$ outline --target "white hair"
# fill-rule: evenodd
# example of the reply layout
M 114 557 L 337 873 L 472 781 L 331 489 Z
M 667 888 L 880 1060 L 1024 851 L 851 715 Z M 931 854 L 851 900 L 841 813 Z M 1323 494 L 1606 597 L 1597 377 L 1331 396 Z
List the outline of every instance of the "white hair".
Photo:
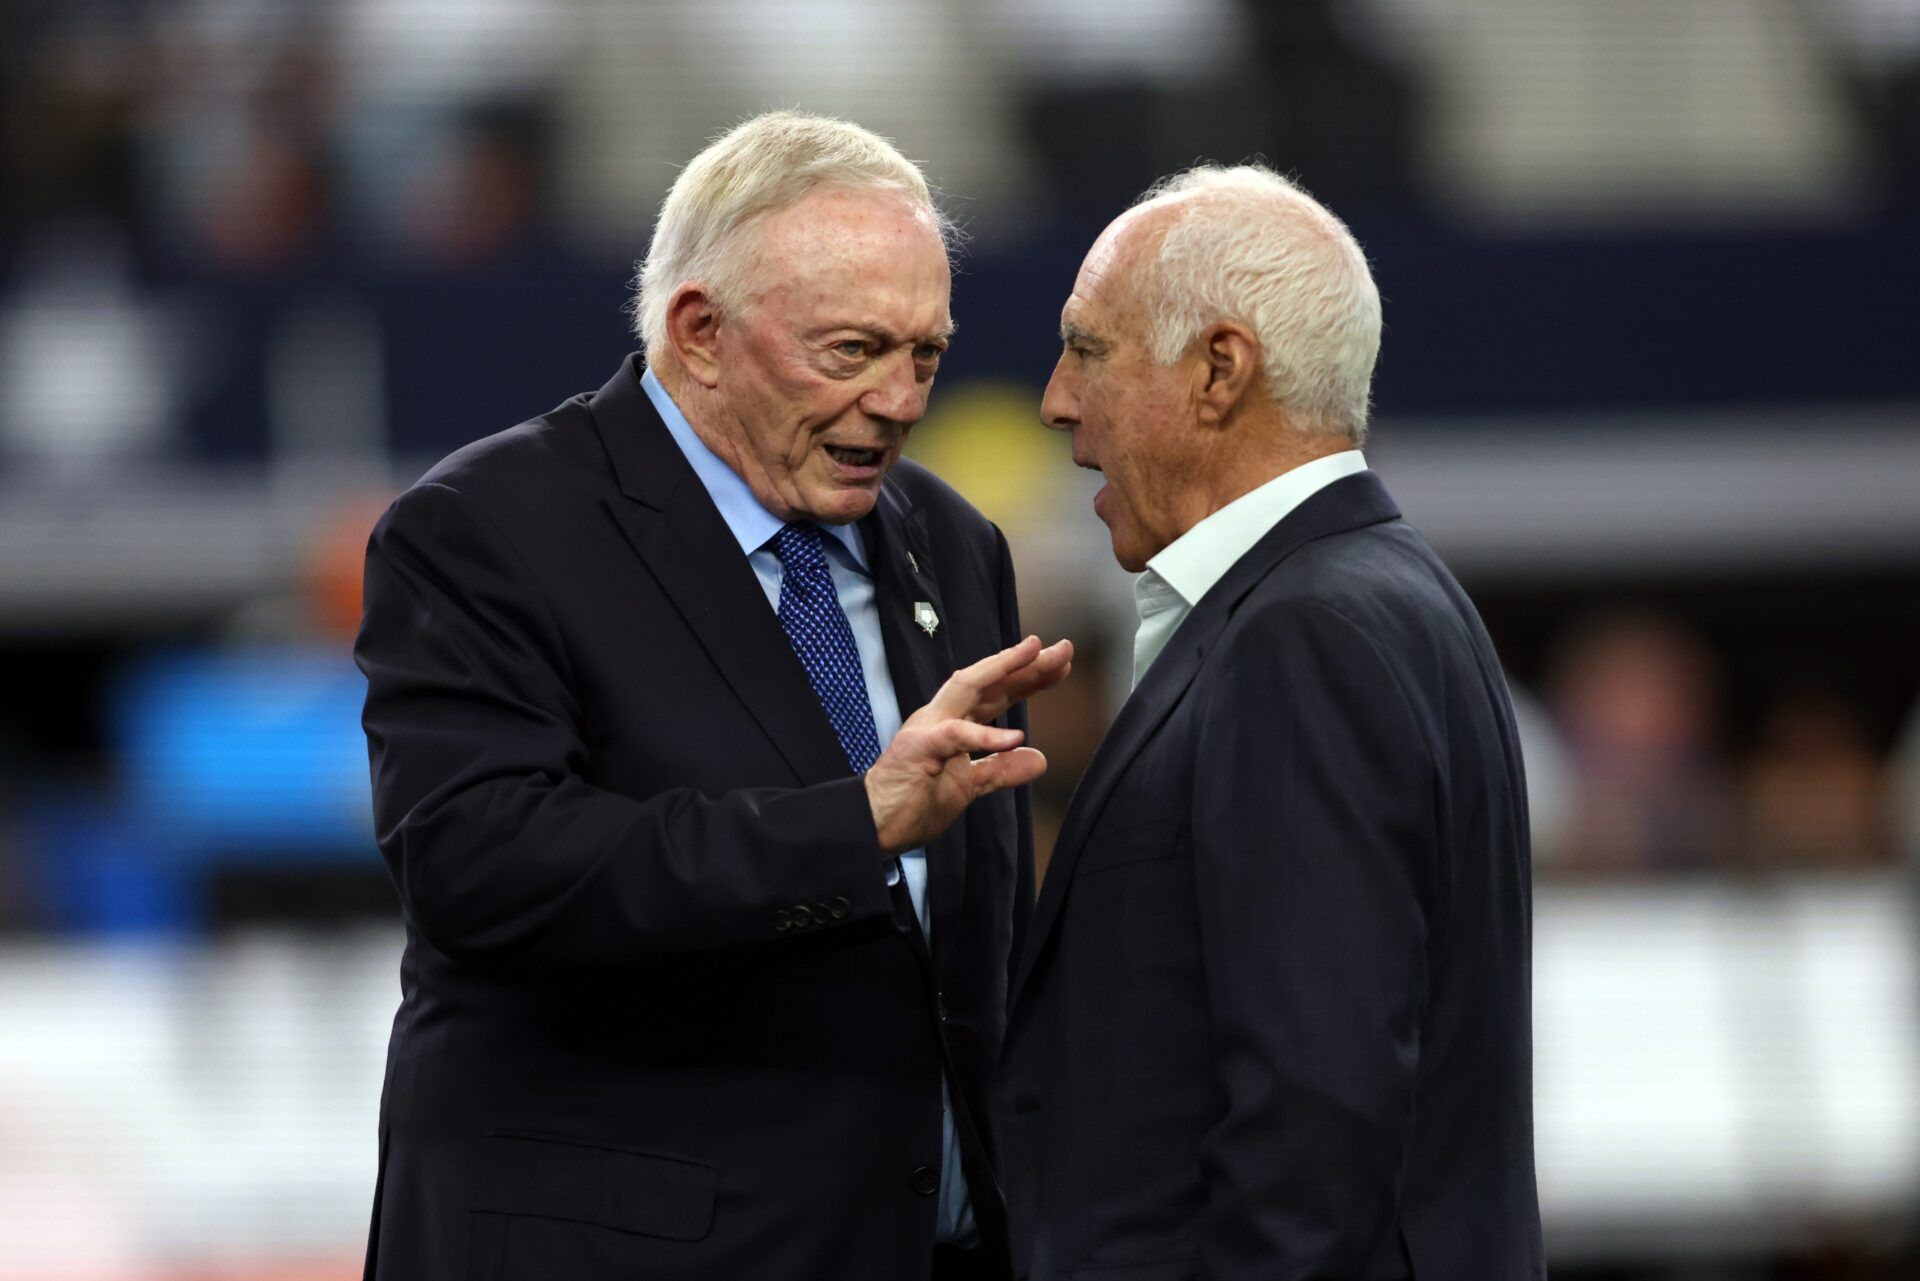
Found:
M 752 238 L 739 234 L 761 218 L 822 187 L 896 192 L 927 211 L 950 252 L 957 232 L 938 208 L 922 171 L 888 140 L 852 122 L 791 111 L 773 111 L 749 118 L 717 137 L 683 169 L 663 201 L 647 256 L 638 264 L 633 301 L 634 331 L 651 358 L 665 350 L 668 300 L 682 283 L 705 282 L 719 305 L 737 304 L 746 296 L 741 276 L 751 262 Z
M 1249 326 L 1260 346 L 1269 395 L 1306 434 L 1343 436 L 1361 445 L 1366 435 L 1370 384 L 1381 337 L 1381 304 L 1364 253 L 1346 226 L 1293 181 L 1263 166 L 1250 164 L 1233 167 L 1200 166 L 1165 179 L 1147 191 L 1136 205 L 1177 205 L 1154 259 L 1143 265 L 1137 280 L 1149 319 L 1148 348 L 1155 363 L 1173 363 L 1207 326 L 1227 318 Z

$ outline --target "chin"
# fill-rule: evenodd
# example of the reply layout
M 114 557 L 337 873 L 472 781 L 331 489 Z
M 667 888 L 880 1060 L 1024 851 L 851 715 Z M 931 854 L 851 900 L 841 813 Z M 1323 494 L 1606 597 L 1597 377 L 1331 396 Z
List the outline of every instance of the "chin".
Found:
M 1130 573 L 1141 573 L 1153 552 L 1143 550 L 1136 531 L 1123 525 L 1118 525 L 1106 514 L 1100 514 L 1100 520 L 1108 526 L 1112 555 L 1121 568 Z
M 816 522 L 835 525 L 851 523 L 862 519 L 872 511 L 877 502 L 878 490 L 877 486 L 873 489 L 838 489 L 834 492 L 815 496 L 808 503 L 808 517 Z

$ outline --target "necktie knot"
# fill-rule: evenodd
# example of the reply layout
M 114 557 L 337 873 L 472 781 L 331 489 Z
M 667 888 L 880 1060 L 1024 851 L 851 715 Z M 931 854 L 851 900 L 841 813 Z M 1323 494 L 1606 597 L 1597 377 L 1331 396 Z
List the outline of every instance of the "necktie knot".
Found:
M 811 522 L 797 521 L 783 527 L 772 539 L 773 549 L 785 572 L 808 572 L 824 566 L 825 558 L 822 530 Z

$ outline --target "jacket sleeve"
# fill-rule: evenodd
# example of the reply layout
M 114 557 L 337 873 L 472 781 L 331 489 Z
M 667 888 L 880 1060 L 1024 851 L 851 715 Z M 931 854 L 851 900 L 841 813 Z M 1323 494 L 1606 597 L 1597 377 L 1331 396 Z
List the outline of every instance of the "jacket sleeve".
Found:
M 682 787 L 640 799 L 597 788 L 583 777 L 587 756 L 565 644 L 535 576 L 503 534 L 469 498 L 443 484 L 423 483 L 404 494 L 377 524 L 367 554 L 363 618 L 354 656 L 369 682 L 363 718 L 369 744 L 377 836 L 410 922 L 434 947 L 458 959 L 512 969 L 631 962 L 653 952 L 721 948 L 811 934 L 890 914 L 880 848 L 860 777 L 805 788 L 743 790 L 713 797 Z M 809 904 L 806 922 L 795 926 L 790 908 Z
M 1211 661 L 1224 675 L 1208 691 L 1192 821 L 1200 922 L 1213 1045 L 1227 1112 L 1206 1136 L 1201 1159 L 1208 1190 L 1201 1250 L 1205 1277 L 1286 1281 L 1365 1275 L 1376 1251 L 1399 1249 L 1392 1236 L 1413 1112 L 1438 849 L 1434 767 L 1394 672 L 1359 628 L 1324 606 L 1292 602 L 1234 622 Z

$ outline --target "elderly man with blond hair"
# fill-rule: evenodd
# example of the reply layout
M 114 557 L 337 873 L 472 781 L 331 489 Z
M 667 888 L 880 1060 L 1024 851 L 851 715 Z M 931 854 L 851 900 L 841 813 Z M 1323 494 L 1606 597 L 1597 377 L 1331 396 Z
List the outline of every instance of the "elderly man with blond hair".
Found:
M 371 537 L 360 640 L 378 838 L 405 908 L 406 946 L 383 1100 L 368 1276 L 394 1281 L 999 1277 L 1008 1271 L 1004 1206 L 988 1156 L 988 1074 L 1000 1048 L 1009 960 L 1033 893 L 1027 784 L 1046 764 L 1023 740 L 1023 699 L 1065 676 L 1072 650 L 1021 636 L 1007 545 L 993 526 L 928 472 L 899 459 L 950 340 L 948 230 L 919 171 L 885 140 L 846 122 L 778 112 L 742 123 L 690 162 L 666 198 L 640 278 L 636 326 L 645 346 L 599 390 L 452 454 L 395 501 Z
M 1062 313 L 1063 350 L 1042 404 L 1047 425 L 1072 434 L 1074 460 L 1106 478 L 1093 503 L 1121 566 L 1138 574 L 1133 691 L 1074 793 L 1014 975 L 998 1117 L 1019 1276 L 1147 1281 L 1530 1281 L 1543 1275 L 1531 1136 L 1528 823 L 1519 749 L 1500 665 L 1470 601 L 1421 536 L 1405 522 L 1361 453 L 1382 308 L 1363 252 L 1340 220 L 1279 174 L 1247 166 L 1198 169 L 1163 183 L 1098 237 Z

